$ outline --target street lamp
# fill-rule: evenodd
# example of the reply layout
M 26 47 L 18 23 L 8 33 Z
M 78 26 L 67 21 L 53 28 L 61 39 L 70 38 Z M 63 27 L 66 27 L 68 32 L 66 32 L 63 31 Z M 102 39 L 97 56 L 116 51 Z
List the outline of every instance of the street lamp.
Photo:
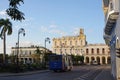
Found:
M 46 42 L 49 42 L 50 45 L 50 39 L 51 38 L 47 37 L 45 39 L 45 55 L 46 53 Z M 42 56 L 45 58 L 44 55 Z M 45 59 L 44 60 L 45 63 Z
M 45 49 L 46 47 L 46 42 L 49 42 L 50 45 L 50 38 L 48 37 L 46 38 L 45 39 Z M 45 51 L 46 53 L 46 48 Z
M 19 63 L 18 62 L 19 62 L 18 58 L 19 50 L 19 42 L 20 34 L 24 34 L 22 35 L 25 36 L 25 30 L 22 28 L 21 27 L 18 31 L 18 37 L 17 46 L 18 48 L 17 49 L 17 70 L 18 72 L 18 67 Z

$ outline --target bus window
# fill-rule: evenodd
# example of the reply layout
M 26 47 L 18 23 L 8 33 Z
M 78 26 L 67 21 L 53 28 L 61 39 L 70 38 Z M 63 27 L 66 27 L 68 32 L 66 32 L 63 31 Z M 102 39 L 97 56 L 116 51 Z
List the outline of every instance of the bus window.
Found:
M 60 56 L 51 56 L 50 61 L 60 61 Z

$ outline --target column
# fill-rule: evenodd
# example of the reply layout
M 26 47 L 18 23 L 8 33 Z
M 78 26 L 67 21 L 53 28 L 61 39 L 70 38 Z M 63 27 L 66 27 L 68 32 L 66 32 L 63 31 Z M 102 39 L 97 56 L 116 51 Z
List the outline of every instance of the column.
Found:
M 102 57 L 100 57 L 100 64 L 102 65 L 103 64 L 102 61 Z
M 91 63 L 91 57 L 89 57 L 89 63 Z
M 105 57 L 105 64 L 108 64 L 107 57 Z

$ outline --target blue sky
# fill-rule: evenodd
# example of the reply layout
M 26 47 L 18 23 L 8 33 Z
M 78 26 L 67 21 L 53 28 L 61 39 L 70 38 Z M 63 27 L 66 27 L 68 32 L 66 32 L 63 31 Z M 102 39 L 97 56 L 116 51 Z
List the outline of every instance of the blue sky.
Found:
M 23 28 L 24 28 L 26 32 L 26 36 L 24 38 L 21 34 L 20 37 L 20 45 L 22 46 L 26 46 L 31 45 L 31 44 L 44 46 L 44 41 L 46 37 L 49 37 L 51 40 L 51 42 L 53 38 L 56 38 L 64 36 L 74 36 L 78 34 L 80 28 L 83 28 L 86 35 L 86 39 L 89 44 L 102 43 L 104 43 L 103 36 L 104 21 L 104 17 L 102 7 L 102 0 L 30 0 L 24 0 L 24 4 L 23 4 L 19 7 L 22 12 L 24 12 L 25 16 L 26 19 L 23 21 L 22 22 L 16 21 L 11 20 L 13 24 L 12 29 L 13 27 L 13 33 L 11 36 L 7 36 L 7 52 L 10 53 L 10 50 L 11 46 L 15 46 L 15 44 L 17 41 L 17 37 L 18 29 L 22 27 Z M 0 7 L 0 18 L 4 18 L 8 17 L 5 13 L 5 9 L 9 8 L 8 7 L 8 0 L 1 0 Z M 2 49 L 2 41 L 0 38 L 0 54 L 3 50 Z M 47 47 L 51 49 L 52 45 L 52 43 L 50 44 L 47 43 Z

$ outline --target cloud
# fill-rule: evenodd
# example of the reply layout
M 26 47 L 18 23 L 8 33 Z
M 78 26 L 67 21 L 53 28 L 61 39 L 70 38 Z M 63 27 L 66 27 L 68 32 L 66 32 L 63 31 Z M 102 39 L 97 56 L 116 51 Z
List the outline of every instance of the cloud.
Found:
M 52 28 L 57 28 L 57 25 L 53 24 L 48 27 Z
M 3 11 L 0 11 L 0 16 L 6 16 L 7 14 L 5 10 L 1 10 Z
M 79 31 L 80 29 L 81 28 L 77 27 L 73 29 L 73 35 L 79 35 Z
M 10 18 L 7 14 L 5 10 L 1 10 L 3 11 L 0 11 L 0 18 L 9 18 L 10 20 Z
M 66 35 L 66 32 L 63 31 L 58 28 L 57 27 L 56 29 L 57 25 L 50 25 L 49 27 L 41 26 L 40 29 L 42 32 L 48 32 L 48 33 L 61 35 L 63 36 Z
M 66 33 L 60 30 L 54 29 L 52 30 L 50 30 L 49 33 L 62 35 L 62 36 L 66 35 Z
M 30 41 L 23 41 L 25 42 L 20 42 L 20 46 L 23 47 L 27 47 L 32 45 L 36 45 L 32 42 Z

